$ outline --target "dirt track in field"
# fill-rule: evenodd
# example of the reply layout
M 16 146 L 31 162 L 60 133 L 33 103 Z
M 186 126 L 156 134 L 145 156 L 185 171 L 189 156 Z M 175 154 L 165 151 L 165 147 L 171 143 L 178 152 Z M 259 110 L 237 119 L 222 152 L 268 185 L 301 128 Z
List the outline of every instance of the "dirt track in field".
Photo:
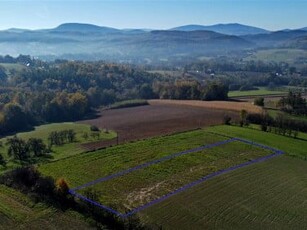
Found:
M 143 139 L 163 135 L 171 134 L 177 132 L 185 131 L 212 125 L 222 124 L 224 115 L 227 114 L 237 120 L 239 116 L 239 111 L 227 111 L 210 107 L 206 107 L 176 103 L 173 104 L 168 101 L 159 102 L 159 100 L 150 101 L 150 105 L 137 107 L 109 110 L 105 110 L 101 112 L 100 117 L 92 120 L 81 121 L 80 123 L 95 125 L 103 129 L 115 130 L 119 136 L 119 143 L 121 143 Z M 82 145 L 84 148 L 89 151 L 116 144 L 117 140 L 112 140 L 105 142 L 100 142 Z

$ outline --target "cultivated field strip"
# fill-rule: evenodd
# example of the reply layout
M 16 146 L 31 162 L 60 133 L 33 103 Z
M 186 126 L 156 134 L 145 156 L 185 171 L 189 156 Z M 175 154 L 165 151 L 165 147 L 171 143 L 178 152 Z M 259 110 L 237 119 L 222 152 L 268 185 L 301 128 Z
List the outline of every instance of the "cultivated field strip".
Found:
M 101 178 L 98 179 L 85 184 L 72 189 L 70 190 L 72 191 L 76 191 L 105 181 L 113 179 L 117 177 L 122 176 L 124 175 L 143 168 L 169 160 L 176 157 L 196 152 L 202 151 L 202 150 L 211 148 L 215 147 L 232 142 L 236 140 L 238 140 L 234 138 L 226 140 L 225 140 L 211 144 L 206 145 L 196 148 L 184 151 L 166 156 L 162 158 L 151 161 L 134 167 L 126 170 L 121 171 L 117 173 Z
M 106 128 L 110 130 L 114 130 L 118 133 L 119 139 L 118 138 L 120 144 L 159 136 L 172 134 L 204 127 L 221 124 L 225 115 L 226 114 L 232 117 L 233 120 L 239 120 L 239 111 L 227 111 L 220 109 L 192 106 L 188 105 L 164 104 L 158 101 L 147 106 L 140 106 L 136 107 L 111 110 L 104 110 L 101 112 L 101 116 L 95 119 L 82 121 L 81 123 L 95 125 L 103 129 Z M 86 150 L 95 150 L 96 146 L 86 145 Z M 235 105 L 240 109 L 240 102 Z
M 216 176 L 251 164 L 263 161 L 283 153 L 283 152 L 267 146 L 237 138 L 233 138 L 212 144 L 170 155 L 163 158 L 140 165 L 85 184 L 74 189 L 70 190 L 72 194 L 86 201 L 120 216 L 125 217 L 133 214 L 165 199 L 175 194 Z M 88 191 L 77 191 L 88 187 L 91 187 L 102 194 L 98 200 L 90 200 L 85 196 Z M 123 214 L 125 208 L 132 211 Z M 235 141 L 240 143 L 231 143 Z M 133 191 L 128 194 L 127 191 Z
M 176 134 L 170 136 L 154 138 L 142 141 L 135 142 L 100 150 L 93 152 L 81 154 L 70 158 L 42 165 L 39 166 L 39 170 L 44 174 L 57 178 L 63 177 L 67 180 L 71 188 L 77 187 L 89 182 L 139 165 L 151 161 L 156 160 L 174 153 L 184 151 L 188 149 L 197 148 L 203 145 L 210 144 L 229 139 L 227 138 L 208 133 L 202 129 L 189 132 Z
M 168 100 L 149 100 L 150 105 L 174 105 L 189 106 L 207 109 L 215 109 L 227 111 L 235 111 L 239 112 L 243 109 L 251 113 L 260 113 L 262 112 L 262 108 L 258 106 L 256 106 L 250 103 L 243 102 L 223 101 L 210 101 L 190 100 L 170 100 L 166 99 Z
M 162 225 L 167 229 L 263 229 L 307 229 L 307 162 L 302 160 L 284 156 L 280 156 L 262 163 L 251 165 L 217 177 L 213 180 L 209 180 L 174 196 L 156 205 L 144 210 L 140 213 L 143 220 L 150 223 L 154 223 L 158 226 Z
M 120 216 L 125 217 L 143 209 L 183 190 L 216 176 L 241 167 L 261 161 L 282 153 L 276 149 L 242 139 L 223 136 L 210 133 L 205 130 L 196 130 L 188 132 L 131 143 L 89 153 L 81 154 L 77 156 L 48 164 L 42 165 L 38 168 L 44 174 L 57 178 L 61 177 L 65 178 L 73 189 L 71 191 L 80 198 L 110 211 Z M 97 198 L 93 201 L 85 197 L 88 191 L 87 187 L 98 193 Z

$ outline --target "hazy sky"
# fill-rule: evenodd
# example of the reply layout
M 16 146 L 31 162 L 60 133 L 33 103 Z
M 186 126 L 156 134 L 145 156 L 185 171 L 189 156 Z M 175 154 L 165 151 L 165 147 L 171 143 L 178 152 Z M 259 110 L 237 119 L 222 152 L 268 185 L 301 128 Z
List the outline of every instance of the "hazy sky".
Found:
M 42 0 L 38 1 L 24 0 L 0 0 L 0 29 L 14 28 L 26 28 L 31 29 L 55 27 L 62 23 L 69 22 L 76 22 L 91 23 L 103 26 L 108 26 L 118 28 L 142 28 L 165 29 L 188 24 L 198 24 L 209 25 L 219 23 L 227 23 L 234 22 L 261 27 L 266 29 L 275 30 L 287 28 L 299 28 L 307 26 L 307 0 L 98 0 L 94 1 L 90 0 L 62 0 Z

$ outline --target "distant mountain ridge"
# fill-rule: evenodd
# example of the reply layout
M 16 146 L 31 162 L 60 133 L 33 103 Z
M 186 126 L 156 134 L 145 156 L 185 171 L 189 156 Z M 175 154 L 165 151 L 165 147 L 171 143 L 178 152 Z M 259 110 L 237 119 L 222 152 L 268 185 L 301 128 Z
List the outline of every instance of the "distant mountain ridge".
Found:
M 175 59 L 182 60 L 188 57 L 207 57 L 230 56 L 236 53 L 244 54 L 260 48 L 281 48 L 294 47 L 306 49 L 306 44 L 307 30 L 302 29 L 298 30 L 290 30 L 271 32 L 259 28 L 236 24 L 219 24 L 211 27 L 196 25 L 191 25 L 165 30 L 125 29 L 119 29 L 88 24 L 80 23 L 66 23 L 52 29 L 28 30 L 16 28 L 0 31 L 0 55 L 4 55 L 8 54 L 14 56 L 21 54 L 25 54 L 53 59 L 59 58 L 97 60 L 117 60 L 125 62 L 136 61 L 164 60 Z
M 171 30 L 186 31 L 205 30 L 230 35 L 234 35 L 238 36 L 247 35 L 266 34 L 271 32 L 269 31 L 261 28 L 234 23 L 229 23 L 231 24 L 218 24 L 209 26 L 197 25 L 188 25 L 177 27 L 170 29 Z
M 108 27 L 104 27 L 91 24 L 79 23 L 64 23 L 53 29 L 52 29 L 53 31 L 72 32 L 94 32 L 119 32 L 120 30 L 114 28 Z

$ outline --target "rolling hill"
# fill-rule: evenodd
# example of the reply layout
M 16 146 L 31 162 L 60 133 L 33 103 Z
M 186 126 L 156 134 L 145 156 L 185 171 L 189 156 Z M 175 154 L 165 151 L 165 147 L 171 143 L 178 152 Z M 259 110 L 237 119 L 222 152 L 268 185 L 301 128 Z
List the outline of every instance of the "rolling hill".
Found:
M 113 33 L 120 32 L 120 30 L 114 28 L 108 27 L 103 27 L 91 24 L 73 23 L 66 23 L 60 25 L 51 31 L 66 32 L 96 32 Z
M 248 41 L 252 42 L 258 46 L 261 47 L 270 48 L 283 46 L 284 43 L 292 39 L 295 39 L 301 37 L 307 36 L 307 31 L 301 30 L 291 30 L 287 31 L 280 31 L 274 32 L 267 34 L 250 35 L 242 36 L 240 37 L 245 39 Z
M 232 23 L 228 24 L 218 24 L 209 26 L 197 25 L 187 25 L 174 28 L 170 29 L 172 30 L 185 31 L 205 30 L 230 35 L 234 35 L 238 36 L 245 35 L 266 34 L 270 32 L 267 30 L 255 27 L 240 24 L 236 23 Z
M 34 56 L 48 56 L 78 59 L 83 58 L 87 56 L 91 59 L 99 59 L 126 60 L 138 58 L 142 59 L 149 58 L 168 58 L 174 56 L 213 55 L 226 55 L 228 52 L 248 49 L 254 46 L 252 42 L 247 41 L 243 38 L 218 33 L 210 31 L 169 31 L 165 30 L 161 31 L 128 30 L 118 30 L 113 28 L 96 26 L 87 24 L 70 23 L 61 25 L 53 29 L 30 31 L 0 31 L 0 50 L 2 55 L 10 54 L 11 55 L 28 54 Z
M 256 27 L 247 26 L 239 24 L 219 24 L 211 26 L 190 25 L 178 27 L 168 30 L 119 29 L 88 24 L 76 23 L 66 23 L 52 29 L 31 30 L 19 29 L 11 29 L 0 31 L 0 55 L 8 55 L 17 56 L 20 54 L 25 54 L 49 60 L 58 58 L 71 59 L 95 60 L 102 59 L 114 61 L 131 62 L 138 62 L 167 61 L 171 59 L 182 60 L 187 58 L 200 57 L 232 56 L 235 53 L 242 53 L 259 48 L 274 48 L 293 47 L 305 47 L 305 43 L 302 37 L 307 36 L 307 31 L 303 30 L 287 30 L 274 32 L 270 32 Z

